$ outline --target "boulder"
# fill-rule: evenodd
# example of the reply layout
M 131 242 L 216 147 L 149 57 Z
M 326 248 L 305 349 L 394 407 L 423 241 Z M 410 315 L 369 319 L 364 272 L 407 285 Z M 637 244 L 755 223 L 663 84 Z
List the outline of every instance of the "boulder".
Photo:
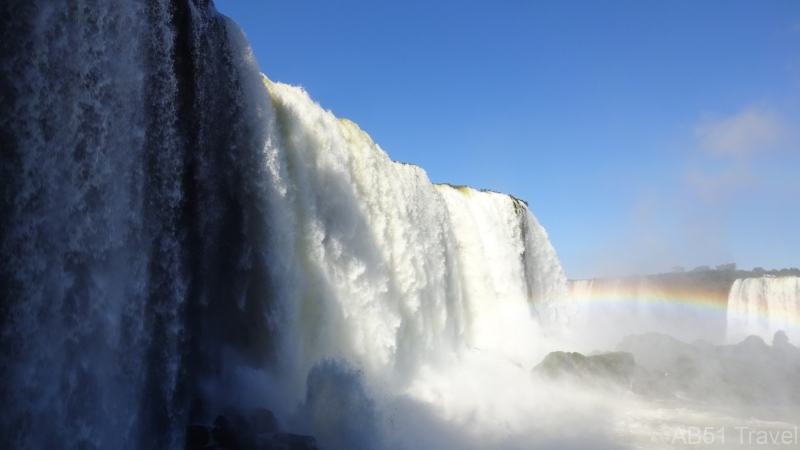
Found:
M 773 340 L 773 345 L 769 346 L 760 336 L 749 336 L 736 345 L 715 345 L 701 341 L 691 345 L 664 334 L 653 333 L 626 336 L 616 348 L 633 353 L 639 368 L 633 380 L 632 391 L 638 394 L 657 397 L 670 396 L 674 394 L 700 401 L 734 405 L 773 405 L 800 404 L 800 361 L 800 351 L 788 343 L 784 333 L 777 332 Z
M 666 334 L 652 332 L 644 334 L 625 336 L 615 349 L 618 351 L 631 353 L 634 357 L 637 364 L 653 372 L 662 374 L 667 373 L 673 373 L 677 359 L 688 357 L 698 357 L 708 350 L 702 346 L 697 346 L 686 343 Z
M 227 428 L 232 427 L 232 423 L 229 418 L 226 417 L 222 415 L 218 415 L 213 422 L 213 426 L 216 427 L 223 428 Z
M 628 388 L 636 365 L 633 355 L 623 352 L 616 352 L 587 356 L 574 352 L 552 352 L 546 356 L 544 360 L 532 370 L 533 371 L 551 378 L 571 378 L 586 382 L 598 382 L 603 383 L 607 382 Z
M 223 414 L 216 417 L 213 422 L 213 426 L 198 424 L 189 425 L 186 430 L 186 450 L 314 450 L 318 449 L 315 437 L 290 433 L 280 432 L 277 418 L 271 411 L 263 408 L 258 408 L 247 414 L 243 411 L 228 408 Z M 244 418 L 250 416 L 250 421 Z
M 215 442 L 220 445 L 220 446 L 229 450 L 238 450 L 240 446 L 238 437 L 236 431 L 233 427 L 215 427 L 212 431 L 212 436 Z
M 279 424 L 273 412 L 264 408 L 256 408 L 251 415 L 251 425 L 254 432 L 258 434 L 265 433 L 274 433 L 279 431 Z
M 272 440 L 278 443 L 285 444 L 288 450 L 318 450 L 316 440 L 313 436 L 301 435 L 279 432 L 274 434 Z
M 218 415 L 213 422 L 214 426 L 211 432 L 212 437 L 215 443 L 224 448 L 230 450 L 239 450 L 239 434 L 237 429 L 233 426 L 233 422 L 227 417 L 222 415 Z
M 783 330 L 779 330 L 774 334 L 772 344 L 775 347 L 780 347 L 789 345 L 789 340 L 786 334 Z
M 192 424 L 186 427 L 186 450 L 196 450 L 203 449 L 206 445 L 210 443 L 211 435 L 211 427 L 199 424 Z

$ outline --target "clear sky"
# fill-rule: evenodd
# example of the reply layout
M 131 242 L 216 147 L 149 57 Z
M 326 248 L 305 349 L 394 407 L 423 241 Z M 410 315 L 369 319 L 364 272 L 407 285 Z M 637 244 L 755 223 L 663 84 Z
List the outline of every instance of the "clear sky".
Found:
M 320 105 L 359 124 L 393 159 L 423 166 L 431 180 L 507 192 L 524 199 L 547 230 L 569 278 L 669 271 L 672 265 L 693 266 L 736 262 L 742 269 L 800 267 L 800 1 L 757 0 L 585 1 L 463 0 L 459 1 L 329 0 L 214 0 L 218 10 L 240 24 L 248 36 L 262 71 L 273 80 L 303 86 Z

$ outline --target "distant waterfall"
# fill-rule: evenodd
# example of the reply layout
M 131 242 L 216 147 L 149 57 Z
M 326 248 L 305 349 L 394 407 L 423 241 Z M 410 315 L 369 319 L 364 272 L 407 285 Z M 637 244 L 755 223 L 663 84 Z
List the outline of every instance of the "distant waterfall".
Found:
M 446 361 L 464 350 L 487 350 L 527 365 L 540 330 L 566 323 L 573 313 L 563 301 L 567 283 L 547 234 L 522 201 L 506 195 L 430 183 L 422 168 L 394 162 L 354 124 L 320 108 L 302 89 L 271 82 L 261 75 L 242 31 L 204 0 L 119 1 L 77 0 L 67 2 L 6 0 L 0 8 L 0 62 L 2 69 L 0 127 L 0 346 L 0 433 L 9 449 L 179 449 L 185 424 L 206 419 L 229 404 L 265 401 L 278 412 L 291 410 L 305 396 L 307 375 L 324 360 L 344 360 L 387 389 L 401 392 L 421 367 Z
M 781 330 L 786 332 L 791 342 L 795 345 L 800 344 L 800 277 L 768 277 L 737 279 L 731 289 L 728 302 L 728 325 L 727 336 L 729 342 L 737 342 L 749 335 L 757 335 L 763 338 L 766 342 L 770 343 L 775 332 Z
M 772 276 L 737 279 L 723 272 L 703 272 L 680 274 L 664 274 L 645 277 L 616 278 L 583 280 L 569 280 L 568 285 L 569 297 L 574 301 L 577 309 L 575 324 L 584 329 L 602 328 L 611 332 L 615 329 L 628 333 L 659 330 L 690 341 L 701 338 L 716 342 L 736 343 L 750 335 L 758 335 L 770 343 L 776 330 L 784 330 L 794 344 L 800 344 L 800 278 L 791 276 L 776 277 Z
M 699 339 L 720 343 L 725 340 L 726 318 L 726 301 L 731 281 L 727 280 L 727 274 L 721 272 L 712 274 L 676 273 L 618 278 L 599 278 L 588 280 L 570 280 L 567 286 L 577 311 L 574 323 L 595 344 L 615 345 L 618 340 L 627 335 L 652 331 L 667 333 L 689 342 Z

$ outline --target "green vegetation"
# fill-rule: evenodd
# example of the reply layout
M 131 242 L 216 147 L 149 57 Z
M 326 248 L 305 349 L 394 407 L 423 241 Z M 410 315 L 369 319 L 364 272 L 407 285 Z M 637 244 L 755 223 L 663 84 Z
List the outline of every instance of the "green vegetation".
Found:
M 765 276 L 773 276 L 777 277 L 784 276 L 800 276 L 800 269 L 793 267 L 789 268 L 765 270 L 763 267 L 756 267 L 750 271 L 738 269 L 736 263 L 716 265 L 714 269 L 707 265 L 695 267 L 688 272 L 695 273 L 705 274 L 710 278 L 715 278 L 722 277 L 735 279 L 738 278 L 749 278 Z M 679 275 L 688 273 L 683 266 L 675 266 L 669 274 L 661 274 L 649 275 L 657 277 L 668 275 Z

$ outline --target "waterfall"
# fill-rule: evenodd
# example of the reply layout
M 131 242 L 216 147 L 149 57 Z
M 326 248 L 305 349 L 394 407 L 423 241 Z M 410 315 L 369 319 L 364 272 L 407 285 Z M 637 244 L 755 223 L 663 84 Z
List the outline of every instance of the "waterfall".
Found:
M 291 378 L 298 381 L 320 359 L 340 355 L 363 366 L 369 373 L 399 382 L 412 376 L 420 365 L 466 347 L 492 349 L 515 359 L 527 356 L 539 324 L 556 325 L 570 316 L 558 302 L 564 297 L 566 281 L 546 233 L 522 202 L 508 195 L 431 183 L 420 167 L 395 162 L 353 123 L 322 109 L 301 89 L 264 79 L 274 106 L 279 140 L 271 149 L 272 221 L 279 258 L 273 278 L 290 281 L 280 286 L 286 350 L 281 362 L 295 361 Z
M 774 333 L 779 330 L 783 330 L 794 345 L 798 345 L 800 341 L 800 277 L 786 276 L 788 277 L 766 277 L 738 279 L 734 282 L 729 295 L 727 317 L 728 321 L 727 336 L 728 341 L 732 343 L 738 342 L 750 335 L 757 335 L 761 337 L 767 342 L 771 342 Z
M 265 174 L 262 149 L 268 137 L 261 111 L 247 103 L 248 72 L 258 72 L 252 55 L 242 49 L 240 31 L 203 2 L 54 1 L 3 2 L 2 68 L 4 108 L 0 117 L 2 192 L 0 295 L 2 331 L 0 428 L 13 448 L 178 448 L 183 438 L 183 426 L 215 406 L 204 399 L 203 388 L 221 371 L 224 349 L 234 347 L 247 362 L 260 365 L 274 355 L 267 315 L 270 303 L 266 257 L 269 229 L 263 194 Z
M 3 110 L 0 114 L 0 251 L 0 378 L 0 433 L 11 448 L 120 449 L 181 448 L 185 424 L 210 418 L 224 406 L 263 401 L 288 416 L 298 402 L 312 398 L 307 383 L 328 379 L 330 361 L 344 361 L 391 395 L 402 395 L 426 369 L 451 362 L 465 352 L 485 351 L 527 367 L 535 363 L 534 347 L 541 334 L 567 323 L 574 312 L 564 300 L 567 282 L 546 233 L 523 201 L 507 195 L 431 183 L 422 168 L 394 161 L 353 123 L 324 110 L 301 89 L 263 78 L 242 31 L 205 0 L 103 1 L 8 0 L 0 7 Z

